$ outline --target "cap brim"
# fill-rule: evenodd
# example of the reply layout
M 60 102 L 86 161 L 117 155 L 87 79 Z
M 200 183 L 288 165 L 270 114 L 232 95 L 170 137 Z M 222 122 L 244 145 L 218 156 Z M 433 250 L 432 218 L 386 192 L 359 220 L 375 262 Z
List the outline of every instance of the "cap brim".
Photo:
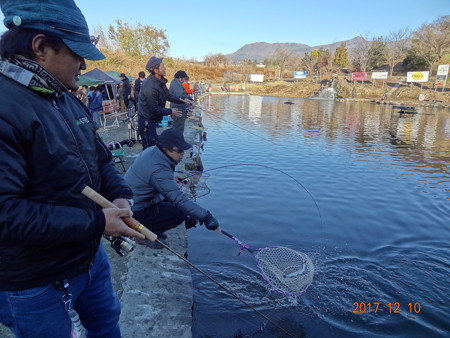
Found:
M 192 145 L 186 142 L 185 142 L 179 146 L 177 147 L 181 150 L 187 150 L 191 148 L 192 146 Z
M 92 43 L 75 41 L 63 38 L 64 43 L 75 53 L 81 57 L 88 60 L 100 60 L 105 59 L 105 57 Z

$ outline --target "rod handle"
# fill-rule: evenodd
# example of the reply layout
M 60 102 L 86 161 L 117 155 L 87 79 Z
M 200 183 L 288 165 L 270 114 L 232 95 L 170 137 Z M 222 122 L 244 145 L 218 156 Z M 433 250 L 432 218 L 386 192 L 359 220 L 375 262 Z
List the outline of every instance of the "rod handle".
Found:
M 87 185 L 82 191 L 83 194 L 99 205 L 103 208 L 114 208 L 118 209 L 119 208 Z M 152 232 L 135 219 L 131 217 L 123 217 L 122 220 L 131 228 L 141 233 L 148 239 L 153 242 L 157 239 L 157 235 Z

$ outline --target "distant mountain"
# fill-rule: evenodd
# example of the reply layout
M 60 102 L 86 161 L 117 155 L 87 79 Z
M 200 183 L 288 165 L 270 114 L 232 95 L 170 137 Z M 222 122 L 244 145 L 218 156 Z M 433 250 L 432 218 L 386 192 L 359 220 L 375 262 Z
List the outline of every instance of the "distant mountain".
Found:
M 261 63 L 264 59 L 272 54 L 279 47 L 283 49 L 297 53 L 302 56 L 307 53 L 319 48 L 328 49 L 333 52 L 343 43 L 345 43 L 348 50 L 354 49 L 363 39 L 363 38 L 359 36 L 349 40 L 336 42 L 330 44 L 314 46 L 312 47 L 305 44 L 297 43 L 272 43 L 258 42 L 245 45 L 233 53 L 225 55 L 228 60 L 236 61 L 240 61 L 244 59 L 256 60 Z

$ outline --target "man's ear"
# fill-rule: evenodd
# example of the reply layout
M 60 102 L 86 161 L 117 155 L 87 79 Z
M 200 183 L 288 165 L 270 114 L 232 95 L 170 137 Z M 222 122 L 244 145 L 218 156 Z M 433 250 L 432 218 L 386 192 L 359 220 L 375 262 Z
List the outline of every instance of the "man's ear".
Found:
M 32 43 L 32 49 L 34 56 L 35 61 L 39 62 L 40 61 L 45 61 L 49 48 L 45 42 L 46 35 L 42 34 L 38 34 L 33 38 Z

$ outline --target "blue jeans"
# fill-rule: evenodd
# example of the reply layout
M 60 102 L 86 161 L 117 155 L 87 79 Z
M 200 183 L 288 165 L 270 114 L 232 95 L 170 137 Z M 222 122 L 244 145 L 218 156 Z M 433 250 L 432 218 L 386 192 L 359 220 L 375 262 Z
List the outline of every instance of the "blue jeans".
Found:
M 58 291 L 52 284 L 19 291 L 0 291 L 0 321 L 12 330 L 16 337 L 70 337 L 72 324 L 62 300 L 63 291 Z M 111 268 L 104 247 L 100 245 L 93 265 L 89 271 L 81 274 L 69 280 L 68 292 L 72 294 L 73 307 L 79 315 L 82 324 L 86 330 L 86 337 L 121 337 L 119 325 L 120 305 L 117 297 L 112 288 L 111 277 Z
M 93 111 L 92 114 L 93 119 L 96 124 L 97 128 L 97 129 L 101 127 L 102 123 L 101 124 L 101 119 L 100 115 L 101 111 Z
M 158 140 L 158 136 L 156 130 L 156 128 L 157 122 L 138 118 L 138 123 L 139 133 L 141 137 L 143 150 L 156 144 Z

